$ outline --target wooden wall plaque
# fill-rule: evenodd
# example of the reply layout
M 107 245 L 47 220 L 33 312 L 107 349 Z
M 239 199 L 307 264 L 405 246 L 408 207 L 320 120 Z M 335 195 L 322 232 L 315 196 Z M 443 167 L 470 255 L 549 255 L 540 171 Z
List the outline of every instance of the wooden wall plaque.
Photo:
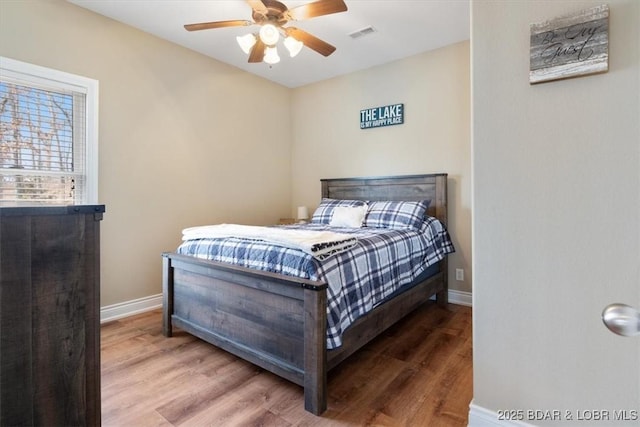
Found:
M 608 48 L 609 8 L 606 4 L 570 15 L 538 23 L 530 24 L 530 84 L 591 74 L 604 72 L 608 71 Z

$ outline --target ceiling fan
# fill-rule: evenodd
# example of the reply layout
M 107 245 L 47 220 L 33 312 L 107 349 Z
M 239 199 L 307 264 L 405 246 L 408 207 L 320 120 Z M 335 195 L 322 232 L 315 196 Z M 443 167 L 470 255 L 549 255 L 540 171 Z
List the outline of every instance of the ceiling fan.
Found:
M 296 27 L 284 27 L 291 21 L 296 21 L 347 11 L 347 7 L 343 0 L 320 0 L 294 7 L 290 9 L 281 2 L 273 0 L 246 0 L 252 9 L 252 20 L 231 20 L 189 24 L 183 26 L 188 31 L 193 31 L 229 27 L 257 25 L 261 27 L 257 34 L 250 33 L 243 36 L 238 36 L 237 41 L 245 53 L 249 54 L 248 63 L 255 63 L 264 61 L 270 65 L 279 62 L 276 45 L 281 34 L 285 36 L 284 44 L 292 57 L 298 54 L 304 45 L 326 57 L 333 53 L 337 49 L 330 44 Z

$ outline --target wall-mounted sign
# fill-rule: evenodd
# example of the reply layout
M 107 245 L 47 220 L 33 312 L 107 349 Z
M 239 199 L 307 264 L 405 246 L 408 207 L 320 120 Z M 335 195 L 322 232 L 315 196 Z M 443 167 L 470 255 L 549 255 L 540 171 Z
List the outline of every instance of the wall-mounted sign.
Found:
M 402 124 L 404 121 L 404 104 L 393 104 L 395 105 L 390 105 L 366 109 L 360 111 L 360 128 L 363 129 Z
M 572 15 L 530 25 L 530 84 L 608 71 L 608 26 L 609 10 L 608 5 L 602 5 Z

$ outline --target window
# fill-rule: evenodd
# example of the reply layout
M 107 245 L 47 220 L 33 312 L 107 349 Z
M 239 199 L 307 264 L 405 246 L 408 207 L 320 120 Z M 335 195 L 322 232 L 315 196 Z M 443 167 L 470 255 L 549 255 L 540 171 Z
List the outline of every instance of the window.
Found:
M 97 180 L 98 176 L 97 141 L 98 81 L 6 58 L 0 56 L 0 206 L 27 206 L 47 204 L 67 205 L 72 204 L 97 204 Z

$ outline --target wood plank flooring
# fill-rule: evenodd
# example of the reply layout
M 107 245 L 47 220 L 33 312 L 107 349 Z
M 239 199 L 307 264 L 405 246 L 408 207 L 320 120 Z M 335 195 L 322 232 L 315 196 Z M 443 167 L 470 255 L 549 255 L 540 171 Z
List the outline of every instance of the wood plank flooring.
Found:
M 435 426 L 466 426 L 472 387 L 471 308 L 451 304 L 445 309 L 430 302 L 402 320 L 330 372 L 328 380 L 328 409 L 320 418 L 305 411 L 302 388 L 208 344 L 178 329 L 171 339 L 161 335 L 161 312 L 157 310 L 101 325 L 102 399 L 102 425 L 107 426 Z

